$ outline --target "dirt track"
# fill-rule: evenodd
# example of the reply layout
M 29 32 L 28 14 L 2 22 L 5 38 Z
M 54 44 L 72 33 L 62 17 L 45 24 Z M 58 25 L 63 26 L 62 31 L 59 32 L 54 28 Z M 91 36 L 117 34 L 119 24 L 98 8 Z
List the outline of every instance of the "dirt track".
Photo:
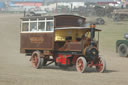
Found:
M 20 38 L 20 20 L 19 18 L 23 16 L 21 15 L 13 15 L 5 14 L 7 15 L 0 14 L 0 50 L 1 48 L 0 55 L 0 85 L 128 85 L 128 58 L 120 57 L 114 52 L 115 47 L 110 47 L 111 49 L 105 48 L 108 46 L 105 46 L 102 44 L 103 48 L 101 46 L 101 55 L 103 55 L 106 60 L 107 66 L 107 71 L 104 73 L 96 73 L 94 69 L 90 69 L 85 73 L 82 74 L 77 72 L 72 68 L 73 69 L 63 70 L 58 68 L 53 65 L 47 67 L 43 69 L 36 69 L 32 68 L 30 61 L 29 63 L 29 58 L 22 54 L 20 54 L 19 50 L 20 42 L 19 44 Z M 110 43 L 112 41 L 108 41 L 107 43 Z M 104 41 L 100 42 L 103 43 L 104 42 Z

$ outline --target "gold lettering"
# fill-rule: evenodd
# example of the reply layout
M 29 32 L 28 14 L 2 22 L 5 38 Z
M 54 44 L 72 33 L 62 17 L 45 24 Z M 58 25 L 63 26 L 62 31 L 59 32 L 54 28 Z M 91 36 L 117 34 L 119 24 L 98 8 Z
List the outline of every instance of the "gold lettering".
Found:
M 44 40 L 43 37 L 31 37 L 30 39 L 31 43 L 43 43 Z

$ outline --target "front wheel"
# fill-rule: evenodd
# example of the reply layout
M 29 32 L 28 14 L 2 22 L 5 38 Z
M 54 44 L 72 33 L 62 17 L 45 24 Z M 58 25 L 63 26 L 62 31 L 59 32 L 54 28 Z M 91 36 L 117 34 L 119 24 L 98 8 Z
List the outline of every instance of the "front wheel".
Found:
M 76 68 L 78 72 L 84 73 L 87 67 L 87 63 L 85 58 L 83 57 L 79 57 L 76 62 Z
M 103 72 L 106 70 L 106 64 L 105 60 L 101 57 L 100 57 L 97 64 L 96 69 L 97 71 L 102 73 Z
M 128 55 L 128 46 L 125 44 L 120 44 L 118 48 L 118 53 L 119 51 L 120 56 L 127 57 Z

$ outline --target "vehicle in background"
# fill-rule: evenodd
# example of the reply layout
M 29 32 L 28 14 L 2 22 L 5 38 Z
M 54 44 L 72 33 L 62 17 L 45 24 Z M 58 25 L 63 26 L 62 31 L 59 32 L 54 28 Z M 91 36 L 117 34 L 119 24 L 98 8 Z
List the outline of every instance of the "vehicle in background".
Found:
M 120 56 L 124 57 L 128 57 L 128 34 L 127 32 L 124 36 L 124 38 L 127 40 L 117 40 L 116 45 L 116 52 L 119 53 Z
M 114 21 L 119 21 L 124 20 L 128 20 L 128 9 L 115 9 L 112 13 L 113 22 Z

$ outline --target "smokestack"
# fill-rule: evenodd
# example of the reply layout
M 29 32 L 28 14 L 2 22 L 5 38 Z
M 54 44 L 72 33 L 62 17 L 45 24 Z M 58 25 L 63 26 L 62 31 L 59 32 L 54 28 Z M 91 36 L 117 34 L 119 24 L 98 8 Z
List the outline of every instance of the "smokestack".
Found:
M 91 34 L 90 32 L 91 40 L 91 46 L 95 45 L 94 44 L 95 31 L 95 28 L 96 26 L 97 25 L 94 24 L 90 25 L 90 27 L 91 31 L 90 29 Z

